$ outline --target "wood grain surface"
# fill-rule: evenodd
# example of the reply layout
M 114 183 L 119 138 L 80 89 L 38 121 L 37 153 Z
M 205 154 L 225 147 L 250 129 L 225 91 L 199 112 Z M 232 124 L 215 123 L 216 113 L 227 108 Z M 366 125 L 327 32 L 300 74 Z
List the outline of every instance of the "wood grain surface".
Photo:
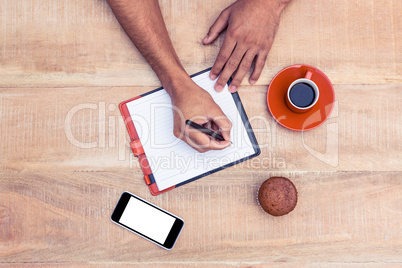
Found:
M 400 115 L 402 95 L 402 1 L 294 0 L 284 11 L 278 33 L 261 78 L 256 86 L 249 86 L 245 78 L 239 93 L 263 152 L 258 157 L 158 196 L 152 196 L 144 183 L 137 159 L 130 152 L 126 130 L 117 106 L 122 101 L 148 91 L 160 85 L 155 75 L 124 33 L 104 0 L 30 0 L 0 0 L 0 267 L 128 267 L 348 267 L 402 267 L 402 119 Z M 323 70 L 334 84 L 336 99 L 335 108 L 329 120 L 317 129 L 303 133 L 293 132 L 278 125 L 269 113 L 266 104 L 267 86 L 275 74 L 284 67 L 298 63 L 310 64 Z M 161 6 L 171 38 L 188 73 L 194 73 L 212 65 L 222 42 L 222 37 L 210 46 L 202 46 L 201 41 L 220 11 L 234 1 L 192 0 L 160 0 Z M 174 249 L 166 251 L 112 223 L 109 218 L 122 191 L 129 191 L 183 218 L 186 225 Z M 296 209 L 284 217 L 271 217 L 260 209 L 255 198 L 260 184 L 272 175 L 289 177 L 298 189 L 299 199 Z

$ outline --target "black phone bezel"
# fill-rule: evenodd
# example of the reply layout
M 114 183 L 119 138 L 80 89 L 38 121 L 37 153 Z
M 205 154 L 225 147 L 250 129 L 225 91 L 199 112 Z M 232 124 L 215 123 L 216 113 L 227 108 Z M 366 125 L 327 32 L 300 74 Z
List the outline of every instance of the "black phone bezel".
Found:
M 184 224 L 183 220 L 170 213 L 167 212 L 148 202 L 128 192 L 124 192 L 121 196 L 111 216 L 111 220 L 116 223 L 141 236 L 165 248 L 170 249 L 173 247 L 179 235 Z M 132 228 L 121 223 L 120 224 L 120 219 L 131 197 L 132 197 L 153 207 L 164 213 L 169 215 L 175 218 L 175 220 L 165 241 L 163 245 L 159 242 L 158 242 L 144 234 L 139 232 Z

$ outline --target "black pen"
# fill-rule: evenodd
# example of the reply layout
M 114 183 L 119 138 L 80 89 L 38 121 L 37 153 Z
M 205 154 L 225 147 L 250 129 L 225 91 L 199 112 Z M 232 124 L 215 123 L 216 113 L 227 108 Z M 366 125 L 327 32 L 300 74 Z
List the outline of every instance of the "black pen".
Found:
M 209 129 L 204 127 L 189 120 L 186 120 L 186 125 L 188 125 L 191 127 L 196 129 L 205 134 L 206 134 L 211 137 L 217 140 L 221 141 L 225 141 L 225 140 L 222 135 Z

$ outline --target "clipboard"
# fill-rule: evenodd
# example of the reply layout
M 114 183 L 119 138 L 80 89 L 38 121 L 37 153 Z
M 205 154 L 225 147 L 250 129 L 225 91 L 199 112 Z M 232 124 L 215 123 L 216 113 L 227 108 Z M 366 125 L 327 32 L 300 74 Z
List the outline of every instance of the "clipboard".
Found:
M 257 156 L 261 153 L 259 146 L 239 96 L 237 92 L 231 94 L 236 106 L 241 119 L 246 129 L 248 137 L 254 150 L 254 153 L 227 164 L 211 170 L 170 187 L 162 190 L 159 190 L 143 147 L 141 143 L 140 138 L 135 127 L 128 108 L 126 104 L 164 89 L 161 87 L 122 102 L 119 104 L 119 108 L 124 120 L 130 139 L 130 146 L 133 153 L 138 159 L 144 176 L 144 180 L 152 195 L 157 195 L 188 183 L 224 169 L 250 159 Z M 193 78 L 211 70 L 211 68 L 207 69 L 192 75 L 189 77 Z M 229 80 L 228 85 L 230 84 L 231 80 Z

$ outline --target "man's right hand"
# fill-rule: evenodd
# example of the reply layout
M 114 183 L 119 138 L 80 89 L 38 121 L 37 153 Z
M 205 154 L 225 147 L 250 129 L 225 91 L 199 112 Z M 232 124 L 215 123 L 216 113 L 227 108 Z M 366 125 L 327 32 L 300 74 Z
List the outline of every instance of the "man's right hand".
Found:
M 156 73 L 166 91 L 168 92 L 172 100 L 174 106 L 174 134 L 199 151 L 204 152 L 209 150 L 222 149 L 230 145 L 230 136 L 231 122 L 223 113 L 219 106 L 215 103 L 209 93 L 197 86 L 187 74 L 180 61 L 174 49 L 168 34 L 159 5 L 158 0 L 107 0 L 118 20 L 127 34 Z M 220 131 L 226 141 L 216 141 L 200 131 L 191 128 L 185 124 L 185 120 L 191 120 L 199 124 L 204 124 L 216 131 Z
M 174 122 L 174 134 L 176 137 L 181 139 L 200 152 L 205 152 L 211 150 L 218 150 L 223 149 L 231 145 L 230 138 L 230 132 L 232 125 L 231 121 L 227 118 L 218 105 L 214 101 L 209 93 L 195 84 L 191 79 L 185 81 L 181 81 L 172 92 L 171 97 L 173 106 Z M 219 141 L 212 138 L 198 130 L 192 128 L 185 124 L 185 120 L 190 120 L 198 124 L 212 129 L 221 133 L 225 140 L 226 141 Z

